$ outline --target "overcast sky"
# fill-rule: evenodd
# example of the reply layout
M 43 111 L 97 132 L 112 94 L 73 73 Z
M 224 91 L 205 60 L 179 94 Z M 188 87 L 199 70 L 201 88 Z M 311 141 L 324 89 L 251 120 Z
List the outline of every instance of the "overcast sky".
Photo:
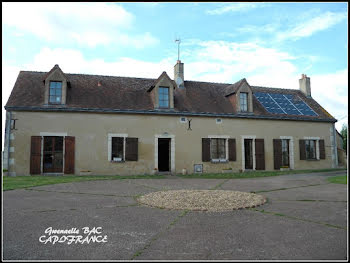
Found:
M 247 3 L 2 3 L 2 106 L 6 104 L 20 70 L 41 71 L 47 72 L 57 63 L 65 73 L 77 73 L 156 78 L 165 70 L 173 78 L 173 67 L 177 59 L 177 46 L 174 40 L 181 37 L 180 58 L 185 65 L 185 80 L 194 80 L 227 83 L 233 83 L 245 77 L 251 85 L 295 89 L 299 88 L 298 80 L 302 74 L 307 74 L 311 79 L 311 96 L 339 121 L 336 125 L 339 132 L 343 123 L 347 123 L 348 93 L 348 37 L 347 33 L 348 9 L 347 3 Z M 3 125 L 4 130 L 5 111 L 2 107 Z

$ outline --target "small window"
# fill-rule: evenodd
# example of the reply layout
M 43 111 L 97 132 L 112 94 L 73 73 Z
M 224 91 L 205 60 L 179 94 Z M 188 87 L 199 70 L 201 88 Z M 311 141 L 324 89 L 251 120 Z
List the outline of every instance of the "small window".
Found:
M 52 104 L 61 104 L 62 90 L 62 82 L 52 81 L 50 82 L 49 93 L 49 103 Z
M 210 140 L 210 148 L 211 160 L 214 161 L 226 161 L 226 139 L 213 138 L 211 139 Z
M 248 110 L 248 93 L 245 93 L 241 92 L 240 95 L 240 111 L 245 112 L 249 111 Z
M 222 119 L 221 118 L 217 118 L 216 121 L 217 124 L 221 124 L 222 123 Z
M 305 140 L 306 157 L 306 159 L 316 159 L 316 140 Z
M 186 123 L 186 119 L 187 121 L 186 117 L 181 117 L 180 120 L 181 123 Z
M 11 119 L 10 126 L 10 130 L 17 130 L 16 127 L 16 120 L 18 119 Z
M 169 88 L 167 87 L 159 87 L 159 107 L 162 108 L 169 108 Z
M 121 162 L 119 161 L 124 161 L 124 138 L 122 137 L 112 137 L 112 142 L 111 159 L 112 161 Z

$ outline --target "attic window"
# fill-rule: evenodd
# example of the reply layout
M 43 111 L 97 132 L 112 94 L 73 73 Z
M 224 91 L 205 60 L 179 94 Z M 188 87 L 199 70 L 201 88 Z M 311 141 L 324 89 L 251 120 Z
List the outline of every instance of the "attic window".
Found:
M 248 93 L 245 93 L 241 92 L 240 95 L 240 109 L 243 113 L 244 112 L 248 111 L 248 106 L 247 108 L 248 102 L 247 104 L 248 100 Z
M 52 104 L 61 104 L 62 94 L 62 82 L 52 81 L 50 81 L 49 92 L 49 103 Z
M 167 87 L 159 87 L 159 107 L 162 108 L 169 108 L 169 88 Z

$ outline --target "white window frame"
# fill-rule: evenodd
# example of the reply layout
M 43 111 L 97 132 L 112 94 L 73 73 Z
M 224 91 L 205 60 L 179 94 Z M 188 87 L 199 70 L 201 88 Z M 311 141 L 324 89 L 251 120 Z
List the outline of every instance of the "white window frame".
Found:
M 240 92 L 239 96 L 240 110 L 242 112 L 248 112 L 248 99 L 249 93 L 247 92 Z M 244 104 L 240 103 L 242 102 L 241 95 L 244 94 L 246 95 L 245 102 Z M 242 109 L 242 105 L 246 105 L 246 110 Z
M 302 139 L 307 140 L 315 140 L 316 142 L 316 159 L 305 159 L 308 160 L 320 160 L 320 152 L 319 145 L 320 137 L 305 137 Z
M 210 156 L 211 162 L 216 163 L 228 162 L 228 139 L 231 137 L 227 135 L 208 135 L 208 138 L 211 139 L 225 139 L 225 159 L 211 159 L 211 149 L 210 152 Z M 210 143 L 210 148 L 211 146 L 211 141 Z
M 216 124 L 222 124 L 223 120 L 222 122 L 222 118 L 216 118 Z
M 120 134 L 108 133 L 108 152 L 108 161 L 111 162 L 125 162 L 125 146 L 126 139 L 128 136 L 128 134 Z M 112 137 L 122 137 L 123 139 L 123 160 L 119 161 L 116 161 L 112 160 Z
M 180 122 L 182 123 L 186 123 L 187 122 L 187 118 L 186 117 L 180 117 Z M 182 118 L 186 119 L 184 120 L 182 120 Z

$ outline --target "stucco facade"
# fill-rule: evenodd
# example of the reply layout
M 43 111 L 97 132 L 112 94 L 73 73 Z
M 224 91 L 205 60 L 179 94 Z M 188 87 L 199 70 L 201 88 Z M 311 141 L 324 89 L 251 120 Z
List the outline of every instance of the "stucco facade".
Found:
M 75 136 L 75 162 L 74 173 L 79 175 L 88 170 L 95 175 L 122 175 L 153 174 L 157 165 L 157 138 L 171 138 L 171 173 L 181 173 L 184 168 L 189 173 L 194 173 L 194 164 L 203 164 L 203 173 L 220 172 L 224 169 L 230 168 L 234 171 L 244 170 L 243 153 L 243 138 L 249 138 L 264 139 L 265 162 L 266 170 L 274 170 L 273 163 L 273 139 L 289 138 L 291 142 L 290 155 L 292 169 L 318 169 L 335 167 L 336 141 L 334 137 L 334 124 L 327 122 L 309 122 L 305 121 L 254 119 L 232 118 L 222 118 L 222 123 L 217 123 L 215 117 L 190 116 L 191 122 L 191 130 L 188 130 L 188 122 L 180 122 L 180 116 L 155 115 L 147 114 L 56 112 L 12 111 L 12 118 L 16 118 L 16 130 L 12 130 L 10 135 L 9 172 L 13 175 L 30 175 L 30 166 L 31 136 L 43 136 L 47 135 L 70 136 Z M 201 139 L 210 137 L 229 138 L 236 138 L 236 160 L 223 163 L 202 162 L 202 148 Z M 112 162 L 108 156 L 108 134 L 123 134 L 129 137 L 138 138 L 138 161 Z M 325 148 L 325 160 L 300 160 L 299 153 L 299 139 L 307 139 L 316 138 L 324 140 Z

